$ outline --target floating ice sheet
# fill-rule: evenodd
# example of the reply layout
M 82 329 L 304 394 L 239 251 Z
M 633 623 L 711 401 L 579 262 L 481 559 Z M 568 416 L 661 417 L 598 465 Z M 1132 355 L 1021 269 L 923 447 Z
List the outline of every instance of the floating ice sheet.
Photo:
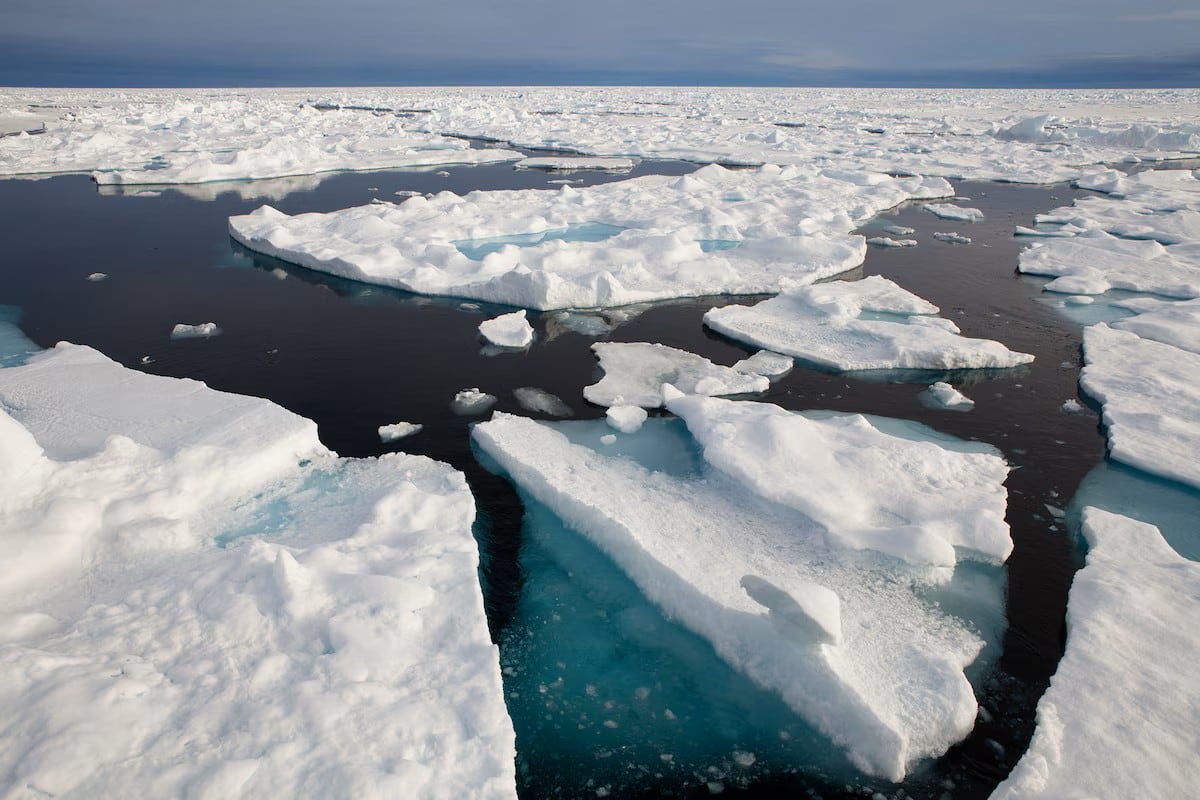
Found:
M 490 319 L 480 323 L 479 328 L 480 333 L 489 343 L 498 347 L 518 349 L 527 347 L 533 342 L 534 332 L 526 317 L 526 311 L 522 309 Z
M 427 458 L 395 454 L 373 459 L 340 459 L 319 443 L 315 424 L 261 399 L 218 393 L 195 381 L 149 376 L 122 367 L 89 348 L 63 344 L 0 372 L 0 673 L 0 793 L 67 796 L 440 795 L 515 798 L 514 735 L 503 701 L 497 652 L 490 642 L 476 570 L 472 499 L 462 474 Z
M 926 204 L 921 207 L 928 212 L 942 219 L 972 222 L 980 221 L 985 217 L 980 209 L 959 206 L 952 204 Z
M 662 385 L 669 382 L 685 392 L 712 396 L 757 393 L 769 389 L 769 378 L 742 368 L 717 365 L 702 356 L 660 344 L 642 343 L 613 343 L 597 342 L 591 346 L 599 361 L 604 374 L 601 380 L 583 390 L 585 399 L 600 406 L 627 405 L 655 408 L 663 404 Z
M 1089 546 L 1086 566 L 1074 577 L 1067 609 L 1068 640 L 1065 653 L 1037 710 L 1037 729 L 1025 755 L 992 796 L 992 800 L 1089 797 L 1183 797 L 1193 793 L 1200 780 L 1200 683 L 1195 666 L 1200 657 L 1200 642 L 1194 634 L 1194 621 L 1200 610 L 1200 566 L 1177 555 L 1152 525 L 1089 507 L 1083 511 L 1083 531 Z
M 268 206 L 229 220 L 231 235 L 245 246 L 310 268 L 421 293 L 468 297 L 537 309 L 606 307 L 682 296 L 771 293 L 792 285 L 802 285 L 852 269 L 864 260 L 864 239 L 849 232 L 874 214 L 909 198 L 949 196 L 953 189 L 943 179 L 895 178 L 873 173 L 847 173 L 796 167 L 734 171 L 711 165 L 684 177 L 649 176 L 581 189 L 474 192 L 462 198 L 446 191 L 428 199 L 415 197 L 399 205 L 376 204 L 324 214 L 287 215 Z
M 1010 351 L 998 342 L 964 337 L 952 322 L 936 316 L 937 307 L 878 275 L 854 282 L 836 281 L 796 289 L 752 306 L 731 305 L 710 310 L 703 319 L 708 327 L 739 341 L 791 355 L 831 370 L 1005 368 L 1032 362 L 1032 355 Z

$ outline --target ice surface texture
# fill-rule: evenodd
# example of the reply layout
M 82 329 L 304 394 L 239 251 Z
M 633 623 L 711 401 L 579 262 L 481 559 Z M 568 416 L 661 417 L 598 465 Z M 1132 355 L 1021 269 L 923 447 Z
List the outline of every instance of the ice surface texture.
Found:
M 472 498 L 462 474 L 429 459 L 395 453 L 375 459 L 340 459 L 320 444 L 314 424 L 264 400 L 216 392 L 195 381 L 148 376 L 122 367 L 89 348 L 62 344 L 0 373 L 0 696 L 0 794 L 71 797 L 196 796 L 515 797 L 514 734 L 503 701 L 497 650 L 490 642 L 476 569 Z
M 1200 611 L 1200 564 L 1186 560 L 1171 549 L 1155 526 L 1095 508 L 1083 511 L 1083 531 L 1089 546 L 1086 566 L 1075 575 L 1068 599 L 1066 651 L 1038 707 L 1036 732 L 1025 755 L 992 796 L 992 800 L 1023 800 L 1098 797 L 1188 797 L 1200 782 L 1200 681 L 1196 667 L 1200 659 L 1200 642 L 1195 635 L 1195 620 Z
M 245 246 L 304 266 L 349 278 L 427 294 L 460 296 L 538 309 L 602 307 L 696 295 L 774 293 L 787 286 L 807 284 L 858 267 L 865 255 L 864 239 L 849 232 L 874 214 L 910 198 L 952 195 L 951 186 L 941 178 L 895 178 L 875 173 L 851 173 L 796 167 L 734 171 L 711 165 L 684 177 L 649 176 L 584 189 L 483 191 L 460 197 L 446 191 L 430 198 L 414 197 L 399 205 L 375 204 L 323 214 L 286 215 L 269 206 L 230 219 L 230 234 Z
M 534 336 L 533 329 L 527 320 L 525 310 L 519 310 L 490 319 L 480 323 L 479 328 L 480 333 L 489 343 L 498 347 L 512 349 L 521 349 L 527 347 L 532 343 Z
M 803 359 L 818 366 L 836 370 L 1002 368 L 1032 362 L 1032 355 L 1010 351 L 995 341 L 962 337 L 953 322 L 936 316 L 939 308 L 878 275 L 854 282 L 834 281 L 793 290 L 751 306 L 731 305 L 710 310 L 704 317 L 705 325 L 731 338 Z
M 606 552 L 669 617 L 709 640 L 722 658 L 761 685 L 778 692 L 789 705 L 846 750 L 853 763 L 868 773 L 898 780 L 914 760 L 939 754 L 971 729 L 976 711 L 975 696 L 963 673 L 983 644 L 966 624 L 921 598 L 923 590 L 949 579 L 956 555 L 1000 562 L 1011 548 L 1004 521 L 1006 465 L 991 449 L 933 443 L 933 432 L 888 433 L 860 416 L 797 416 L 771 405 L 686 396 L 667 390 L 668 407 L 684 418 L 711 465 L 693 478 L 649 470 L 625 458 L 606 456 L 568 440 L 552 426 L 504 414 L 474 428 L 474 439 L 522 488 Z M 877 546 L 903 557 L 895 559 L 866 548 Z M 819 496 L 830 491 L 838 502 Z
M 663 404 L 662 385 L 670 382 L 684 392 L 711 396 L 765 392 L 769 387 L 769 378 L 746 369 L 718 365 L 696 354 L 659 344 L 596 342 L 592 347 L 605 374 L 597 383 L 584 388 L 583 395 L 588 401 L 604 407 L 625 404 L 655 409 Z

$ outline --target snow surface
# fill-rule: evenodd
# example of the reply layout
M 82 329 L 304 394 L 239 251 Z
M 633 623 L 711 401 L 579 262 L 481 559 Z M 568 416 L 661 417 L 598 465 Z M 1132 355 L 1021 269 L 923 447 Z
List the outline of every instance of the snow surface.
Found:
M 942 219 L 972 222 L 981 221 L 984 217 L 983 212 L 975 208 L 957 206 L 952 204 L 926 204 L 921 206 L 927 211 Z
M 1200 386 L 1195 378 L 1200 372 L 1200 354 L 1141 336 L 1130 330 L 1118 330 L 1103 323 L 1086 328 L 1083 335 L 1084 367 L 1079 378 L 1082 390 L 1101 403 L 1110 457 L 1141 470 L 1200 488 Z
M 632 169 L 635 163 L 632 158 L 610 157 L 553 156 L 551 157 L 531 157 L 522 159 L 516 163 L 516 167 L 526 169 L 538 169 L 552 171 L 597 170 L 610 171 L 627 171 Z
M 690 477 L 648 469 L 621 455 L 607 456 L 570 441 L 552 425 L 503 414 L 474 428 L 473 439 L 526 491 L 608 554 L 667 616 L 710 641 L 722 659 L 780 697 L 846 751 L 856 766 L 871 774 L 899 781 L 913 761 L 941 753 L 973 727 L 977 701 L 962 671 L 977 655 L 983 643 L 966 623 L 923 598 L 929 588 L 948 580 L 954 568 L 920 563 L 928 553 L 952 564 L 954 555 L 999 561 L 1010 547 L 1004 521 L 1006 465 L 990 448 L 950 441 L 912 423 L 873 424 L 860 416 L 794 415 L 770 405 L 671 395 L 670 402 L 700 440 L 711 466 Z M 852 502 L 829 503 L 781 470 L 805 469 L 815 440 L 825 455 L 811 474 L 846 456 L 857 461 L 819 482 Z M 912 557 L 908 560 L 841 546 L 861 536 Z M 933 490 L 940 479 L 947 482 L 939 507 L 911 494 L 914 480 Z M 825 524 L 803 515 L 796 507 L 812 510 Z M 786 435 L 775 439 L 763 432 L 774 427 Z M 621 441 L 647 435 L 645 429 Z
M 874 237 L 866 240 L 868 245 L 871 245 L 886 248 L 899 248 L 916 247 L 919 241 L 912 239 L 894 239 L 890 237 Z
M 702 356 L 660 344 L 596 342 L 591 346 L 605 375 L 596 383 L 583 389 L 585 400 L 602 406 L 629 405 L 655 409 L 663 404 L 662 387 L 664 383 L 671 383 L 684 392 L 713 396 L 758 393 L 769 389 L 769 379 L 764 375 L 715 364 Z
M 1154 526 L 1096 508 L 1085 508 L 1081 525 L 1089 546 L 1086 565 L 1074 578 L 1067 607 L 1067 649 L 1037 709 L 1037 728 L 1027 751 L 1008 778 L 995 791 L 991 800 L 1020 800 L 1077 798 L 1186 797 L 1194 794 L 1200 779 L 1200 680 L 1195 666 L 1200 660 L 1200 641 L 1194 634 L 1194 622 L 1200 611 L 1200 565 L 1176 554 Z
M 791 371 L 794 366 L 794 359 L 789 356 L 765 350 L 760 350 L 753 355 L 734 364 L 733 369 L 740 372 L 765 376 L 769 378 L 776 378 L 781 377 Z
M 388 443 L 419 433 L 423 429 L 423 425 L 403 421 L 378 427 L 378 432 L 381 442 Z
M 90 348 L 62 343 L 0 374 L 0 675 L 0 795 L 64 797 L 421 796 L 514 798 L 516 741 L 503 699 L 497 650 L 490 640 L 478 581 L 473 499 L 461 473 L 426 458 L 393 453 L 376 459 L 340 459 L 319 443 L 315 424 L 262 399 L 218 393 L 197 382 L 145 375 L 122 367 Z
M 480 334 L 490 343 L 498 347 L 514 349 L 521 349 L 527 347 L 532 343 L 534 336 L 533 328 L 526 319 L 526 311 L 523 309 L 480 322 L 479 328 Z
M 954 192 L 944 179 L 894 178 L 878 173 L 824 171 L 803 167 L 732 170 L 710 165 L 684 177 L 648 176 L 581 189 L 480 191 L 461 197 L 446 191 L 427 199 L 414 197 L 401 204 L 374 204 L 332 212 L 289 216 L 268 206 L 229 220 L 231 236 L 249 248 L 320 271 L 420 293 L 465 297 L 537 309 L 605 307 L 685 296 L 770 293 L 835 275 L 859 266 L 865 255 L 864 238 L 849 233 L 876 213 L 910 198 L 948 196 Z
M 606 412 L 606 421 L 613 428 L 623 433 L 629 434 L 638 431 L 646 420 L 648 415 L 645 409 L 632 405 L 615 405 L 608 408 Z
M 995 341 L 963 337 L 951 321 L 935 316 L 939 308 L 882 277 L 871 276 L 855 282 L 836 281 L 795 289 L 752 306 L 731 305 L 709 310 L 703 320 L 707 326 L 731 338 L 800 358 L 825 368 L 841 371 L 883 369 L 949 369 L 1010 367 L 1031 362 L 1034 356 L 1011 351 Z

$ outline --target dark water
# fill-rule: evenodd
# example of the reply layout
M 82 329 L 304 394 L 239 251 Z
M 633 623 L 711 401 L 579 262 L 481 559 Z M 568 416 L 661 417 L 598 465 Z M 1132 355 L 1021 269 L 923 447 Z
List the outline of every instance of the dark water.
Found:
M 447 461 L 466 473 L 479 503 L 485 594 L 493 634 L 501 643 L 532 632 L 512 630 L 525 585 L 521 559 L 523 507 L 509 483 L 480 467 L 469 446 L 469 418 L 453 415 L 448 404 L 457 390 L 475 386 L 500 397 L 497 409 L 523 413 L 511 391 L 533 385 L 560 396 L 579 418 L 599 418 L 603 410 L 583 402 L 580 392 L 597 374 L 589 346 L 597 338 L 572 331 L 554 314 L 530 314 L 540 338 L 527 353 L 483 356 L 475 326 L 501 307 L 464 307 L 459 301 L 417 297 L 309 272 L 239 249 L 227 237 L 226 219 L 262 203 L 230 192 L 205 201 L 171 190 L 155 196 L 101 195 L 87 178 L 75 176 L 30 182 L 0 181 L 0 233 L 7 253 L 0 269 L 0 303 L 22 307 L 24 332 L 44 347 L 63 339 L 90 345 L 126 365 L 152 373 L 200 379 L 218 389 L 268 398 L 317 422 L 323 442 L 343 455 L 367 456 L 397 448 Z M 835 375 L 798 367 L 762 398 L 789 408 L 865 412 L 917 420 L 945 433 L 998 446 L 1015 468 L 1007 482 L 1014 552 L 1008 563 L 1008 623 L 1001 657 L 976 686 L 985 713 L 971 736 L 939 761 L 916 770 L 901 788 L 869 781 L 827 783 L 815 774 L 760 776 L 750 787 L 727 786 L 726 796 L 792 796 L 810 789 L 823 797 L 860 796 L 864 786 L 922 797 L 985 797 L 1019 758 L 1032 732 L 1034 708 L 1062 652 L 1065 602 L 1072 574 L 1081 562 L 1079 547 L 1044 506 L 1065 506 L 1084 475 L 1103 459 L 1104 445 L 1095 414 L 1061 414 L 1061 402 L 1077 395 L 1080 329 L 1037 298 L 1042 281 L 1015 275 L 1017 253 L 1026 244 L 1011 235 L 1015 224 L 1029 224 L 1034 213 L 1070 203 L 1074 192 L 1068 188 L 959 182 L 956 189 L 987 216 L 975 224 L 941 221 L 914 204 L 892 211 L 863 231 L 892 222 L 915 227 L 921 246 L 910 250 L 871 250 L 859 275 L 882 274 L 935 303 L 969 335 L 991 338 L 1037 357 L 1028 369 L 996 373 Z M 393 197 L 393 192 L 543 187 L 556 176 L 498 165 L 433 171 L 343 174 L 314 185 L 279 183 L 271 190 L 285 196 L 271 204 L 289 213 L 329 210 Z M 657 304 L 601 337 L 617 341 L 658 341 L 730 364 L 748 351 L 700 326 L 703 312 L 728 298 Z M 524 797 L 549 797 L 560 784 L 552 753 L 530 749 L 516 708 Z M 930 410 L 918 402 L 919 384 L 949 378 L 977 403 L 969 414 Z M 648 779 L 639 784 L 643 796 L 706 796 L 709 790 L 694 778 L 676 784 Z M 173 341 L 168 336 L 174 323 L 216 322 L 224 332 L 213 339 Z M 377 426 L 402 420 L 423 423 L 425 430 L 394 445 L 380 445 Z M 635 173 L 685 173 L 695 166 L 674 162 L 643 162 Z M 933 241 L 932 231 L 958 230 L 975 240 L 970 246 Z M 628 177 L 589 173 L 588 184 Z M 85 280 L 96 270 L 110 275 L 99 283 Z

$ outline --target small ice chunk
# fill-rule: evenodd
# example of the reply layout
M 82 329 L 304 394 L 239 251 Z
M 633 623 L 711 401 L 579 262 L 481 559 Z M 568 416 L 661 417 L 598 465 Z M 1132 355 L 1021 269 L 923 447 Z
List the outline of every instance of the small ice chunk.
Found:
M 194 325 L 180 323 L 175 325 L 171 333 L 171 339 L 198 338 L 209 338 L 220 334 L 221 330 L 214 322 L 207 322 L 202 324 Z
M 534 413 L 540 413 L 557 417 L 565 417 L 572 416 L 574 412 L 565 402 L 555 395 L 535 387 L 524 387 L 513 390 L 513 394 L 522 408 Z
M 781 377 L 791 371 L 794 366 L 794 359 L 789 356 L 767 350 L 760 350 L 753 355 L 734 364 L 733 369 L 740 372 L 765 376 L 769 378 L 776 378 Z
M 87 276 L 87 280 L 94 282 L 104 281 L 108 276 L 105 272 L 93 272 Z
M 616 436 L 612 434 L 605 434 L 600 437 L 601 444 L 610 445 L 615 444 L 617 440 Z
M 1064 303 L 1068 305 L 1088 305 L 1094 303 L 1094 297 L 1086 295 L 1068 295 L 1063 300 Z
M 955 232 L 936 232 L 932 234 L 936 240 L 954 244 L 969 244 L 973 241 L 968 237 L 964 236 Z
M 526 310 L 522 309 L 511 313 L 501 315 L 483 322 L 478 327 L 480 334 L 490 343 L 501 348 L 520 349 L 530 345 L 534 337 L 534 332 L 526 317 Z
M 457 392 L 451 404 L 451 408 L 454 413 L 461 415 L 476 415 L 484 413 L 497 402 L 497 398 L 493 395 L 483 392 L 478 387 L 461 390 Z
M 1079 414 L 1083 413 L 1087 410 L 1084 405 L 1074 398 L 1069 398 L 1064 401 L 1060 407 L 1060 410 L 1065 413 L 1072 414 Z
M 396 441 L 419 432 L 423 429 L 423 425 L 406 422 L 399 422 L 378 427 L 378 433 L 381 441 L 385 443 Z
M 514 166 L 519 169 L 537 169 L 549 171 L 596 170 L 607 171 L 627 171 L 632 169 L 634 165 L 633 159 L 620 157 L 558 156 L 547 157 L 528 157 L 517 162 Z
M 982 220 L 984 216 L 983 212 L 977 208 L 962 207 L 951 204 L 927 204 L 922 207 L 939 218 L 960 221 L 974 222 Z
M 591 345 L 605 374 L 602 380 L 582 390 L 587 401 L 603 406 L 610 406 L 619 402 L 649 408 L 662 406 L 662 385 L 669 382 L 684 393 L 708 395 L 730 395 L 762 392 L 769 388 L 769 379 L 762 375 L 745 373 L 730 367 L 718 365 L 696 354 L 659 344 L 643 343 L 613 343 L 598 342 Z
M 613 405 L 606 410 L 606 422 L 614 429 L 627 434 L 636 432 L 646 420 L 648 415 L 645 409 L 632 405 Z
M 915 247 L 918 245 L 918 241 L 914 239 L 894 239 L 890 237 L 874 237 L 867 239 L 867 244 L 879 247 L 888 248 L 902 248 Z
M 890 224 L 882 227 L 883 231 L 894 236 L 906 237 L 915 234 L 916 230 L 911 227 L 894 224 Z
M 975 406 L 974 401 L 964 395 L 949 383 L 943 382 L 936 382 L 928 387 L 926 391 L 922 393 L 922 401 L 931 406 L 953 410 L 969 410 Z

